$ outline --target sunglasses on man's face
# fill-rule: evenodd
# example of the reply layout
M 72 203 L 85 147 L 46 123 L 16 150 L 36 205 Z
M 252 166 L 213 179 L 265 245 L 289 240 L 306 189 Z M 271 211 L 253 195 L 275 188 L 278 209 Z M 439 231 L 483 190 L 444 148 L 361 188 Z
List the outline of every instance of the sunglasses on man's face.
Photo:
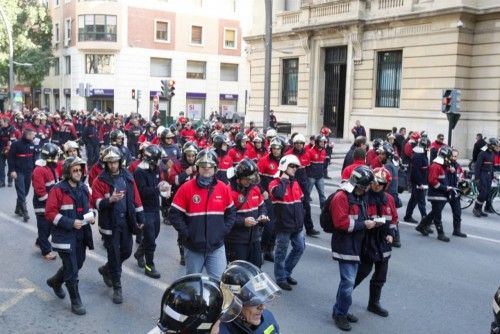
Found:
M 289 164 L 288 167 L 290 168 L 297 169 L 300 167 L 297 165 L 293 164 Z
M 82 171 L 82 169 L 76 169 L 72 170 L 72 173 L 81 173 Z

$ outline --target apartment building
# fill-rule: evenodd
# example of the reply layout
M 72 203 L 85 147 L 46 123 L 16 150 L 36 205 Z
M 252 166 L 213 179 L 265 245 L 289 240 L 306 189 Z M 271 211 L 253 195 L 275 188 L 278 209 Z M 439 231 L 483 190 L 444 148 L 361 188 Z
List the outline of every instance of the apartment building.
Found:
M 244 26 L 250 27 L 248 2 L 237 0 L 150 0 L 146 1 L 124 0 L 49 0 L 48 4 L 53 21 L 53 28 L 56 62 L 40 89 L 34 91 L 41 107 L 47 107 L 53 111 L 57 109 L 91 110 L 95 108 L 120 113 L 127 113 L 138 110 L 142 115 L 148 117 L 153 109 L 153 101 L 159 98 L 159 109 L 167 110 L 167 102 L 160 94 L 162 79 L 175 80 L 175 96 L 172 100 L 172 116 L 177 116 L 180 111 L 185 111 L 191 117 L 197 119 L 207 116 L 214 110 L 229 114 L 236 112 L 242 115 L 246 109 L 245 98 L 248 92 L 249 70 L 248 63 L 242 55 Z M 139 98 L 139 103 L 132 98 L 132 89 Z
M 461 89 L 461 118 L 454 131 L 453 144 L 463 150 L 471 150 L 477 132 L 490 137 L 500 137 L 500 1 L 494 0 L 273 0 L 273 39 L 271 89 L 271 106 L 279 121 L 292 121 L 293 129 L 308 134 L 317 133 L 323 124 L 331 127 L 335 137 L 353 139 L 350 130 L 358 119 L 364 124 L 371 138 L 384 135 L 394 126 L 403 126 L 410 130 L 427 130 L 434 139 L 437 133 L 447 134 L 448 123 L 445 115 L 441 113 L 442 90 L 452 88 Z M 247 118 L 260 120 L 263 106 L 264 54 L 264 10 L 264 1 L 254 1 L 254 20 L 250 34 L 244 37 L 248 44 L 251 73 L 251 95 Z

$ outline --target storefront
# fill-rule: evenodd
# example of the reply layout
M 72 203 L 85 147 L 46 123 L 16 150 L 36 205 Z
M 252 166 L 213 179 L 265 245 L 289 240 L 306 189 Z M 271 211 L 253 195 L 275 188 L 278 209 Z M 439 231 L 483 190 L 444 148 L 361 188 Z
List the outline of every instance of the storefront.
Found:
M 186 95 L 186 116 L 191 120 L 196 120 L 205 119 L 206 94 L 207 93 L 192 93 L 188 92 Z
M 234 114 L 238 112 L 237 111 L 238 95 L 236 94 L 220 94 L 219 101 L 219 112 L 222 117 L 227 120 L 232 120 Z
M 114 112 L 114 89 L 109 89 L 93 88 L 90 92 L 90 96 L 86 100 L 87 110 L 91 111 L 92 110 L 96 109 L 100 111 Z
M 56 110 L 60 110 L 61 109 L 60 98 L 60 90 L 59 88 L 55 88 L 54 90 L 53 88 L 54 102 L 54 106 Z
M 52 92 L 52 89 L 50 88 L 44 88 L 43 91 L 43 97 L 44 95 L 43 103 L 43 107 L 50 111 L 50 96 Z
M 40 88 L 37 88 L 33 89 L 33 107 L 41 108 L 42 104 L 41 102 L 42 89 Z
M 64 105 L 66 110 L 71 110 L 71 89 L 67 88 L 65 88 L 63 89 L 64 99 Z

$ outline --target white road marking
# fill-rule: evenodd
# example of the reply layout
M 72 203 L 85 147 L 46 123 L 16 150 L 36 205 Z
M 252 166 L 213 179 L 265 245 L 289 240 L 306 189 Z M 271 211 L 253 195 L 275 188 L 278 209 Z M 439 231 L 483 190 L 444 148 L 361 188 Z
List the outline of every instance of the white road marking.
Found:
M 23 299 L 29 294 L 34 292 L 36 290 L 32 288 L 20 289 L 6 289 L 0 288 L 0 292 L 17 293 L 14 296 L 1 304 L 0 305 L 0 316 L 7 310 L 15 305 Z
M 134 278 L 150 286 L 158 289 L 164 292 L 169 285 L 158 280 L 154 280 L 145 276 L 144 274 L 140 274 L 126 266 L 122 266 L 122 272 L 133 278 Z M 34 233 L 37 233 L 37 228 L 33 225 L 21 222 L 10 216 L 0 211 L 0 218 L 6 220 L 26 229 L 27 230 Z M 93 251 L 87 250 L 86 255 L 87 257 L 92 259 L 99 263 L 104 264 L 107 262 L 107 258 Z

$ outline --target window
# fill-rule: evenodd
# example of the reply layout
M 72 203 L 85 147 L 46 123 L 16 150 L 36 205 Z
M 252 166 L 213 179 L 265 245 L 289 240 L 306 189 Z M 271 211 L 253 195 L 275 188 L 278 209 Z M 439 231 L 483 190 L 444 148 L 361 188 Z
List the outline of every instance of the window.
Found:
M 56 23 L 54 26 L 54 37 L 55 43 L 59 43 L 60 39 L 59 23 Z
M 155 19 L 155 41 L 168 42 L 170 42 L 169 23 L 168 21 L 156 21 Z
M 60 67 L 59 58 L 56 57 L 54 61 L 54 76 L 58 76 L 60 73 Z
M 282 101 L 282 105 L 297 105 L 297 98 L 298 76 L 298 58 L 291 59 L 283 59 L 283 70 Z
M 221 63 L 220 66 L 220 80 L 223 81 L 238 81 L 238 64 Z
M 65 73 L 66 75 L 71 74 L 71 56 L 65 56 Z
M 235 29 L 224 29 L 224 48 L 231 49 L 236 49 L 237 47 L 236 39 L 237 33 Z
M 378 53 L 377 66 L 377 75 L 376 98 L 376 107 L 399 108 L 400 102 L 401 79 L 402 57 L 402 50 L 397 51 L 386 51 Z
M 54 0 L 54 7 L 58 7 L 60 4 L 60 0 Z
M 153 77 L 171 77 L 171 59 L 159 58 L 150 58 L 150 76 Z
M 191 44 L 201 45 L 202 43 L 202 34 L 203 34 L 201 26 L 192 26 L 191 29 Z
M 80 15 L 78 18 L 78 41 L 111 41 L 115 42 L 117 39 L 117 17 L 113 15 Z
M 189 61 L 188 59 L 187 64 L 187 72 L 186 77 L 190 79 L 205 79 L 206 69 L 206 62 L 198 61 Z
M 113 74 L 115 65 L 115 56 L 108 54 L 85 54 L 85 67 L 86 65 L 85 73 L 90 74 Z
M 67 18 L 65 19 L 64 34 L 64 44 L 65 46 L 69 46 L 69 43 L 71 39 L 71 18 Z
M 296 0 L 285 0 L 285 6 L 284 10 L 287 11 L 292 11 L 299 10 L 300 8 L 300 2 Z

